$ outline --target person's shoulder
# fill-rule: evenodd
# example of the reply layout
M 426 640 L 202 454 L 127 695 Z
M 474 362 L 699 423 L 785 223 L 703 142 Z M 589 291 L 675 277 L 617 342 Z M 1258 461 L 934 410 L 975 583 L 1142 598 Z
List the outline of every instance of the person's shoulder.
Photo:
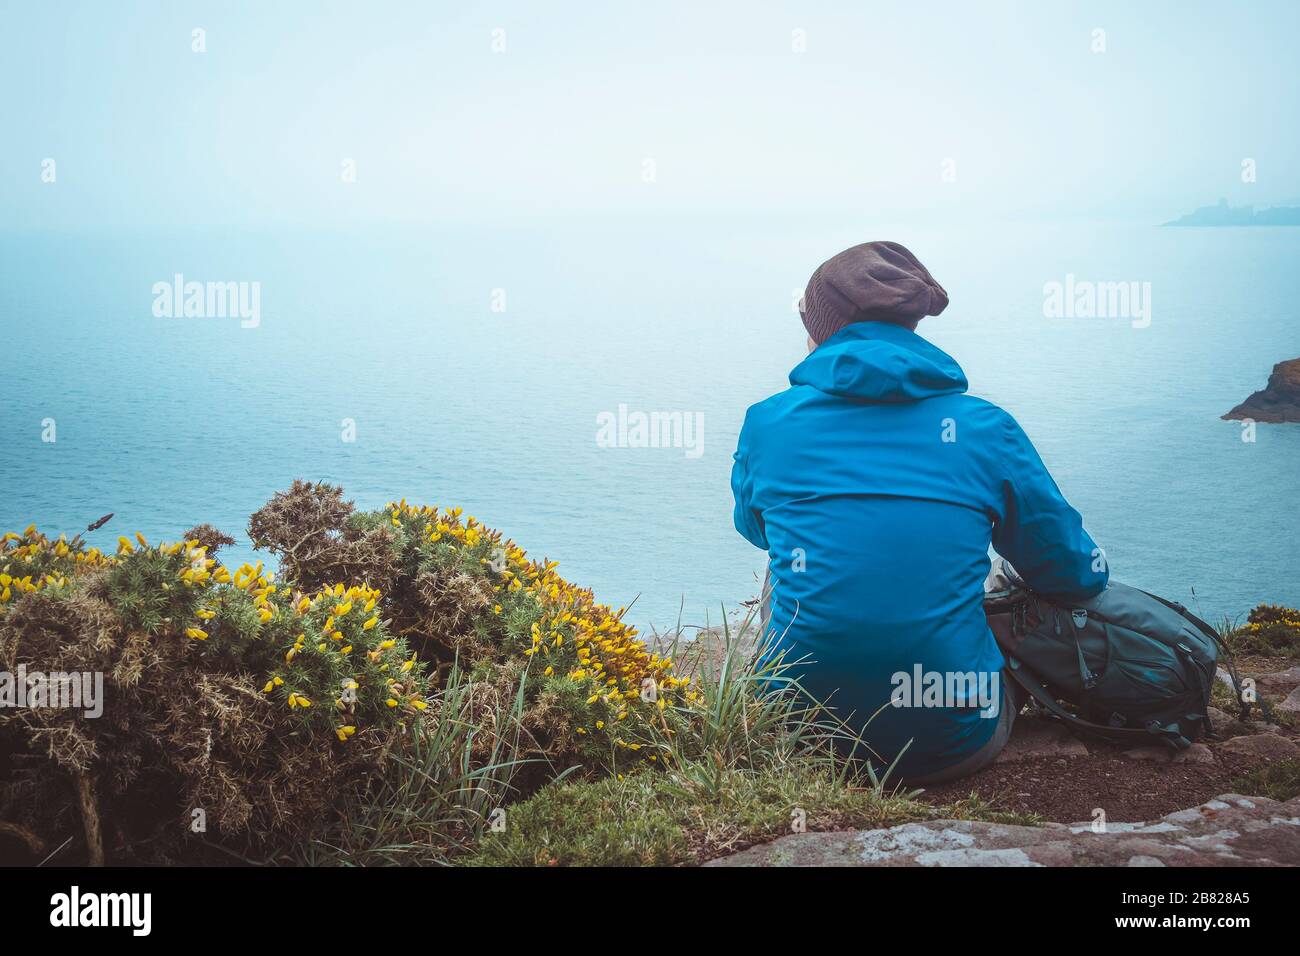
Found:
M 1018 430 L 1019 426 L 1014 417 L 1002 407 L 984 398 L 964 393 L 952 397 L 964 416 L 974 423 L 993 429 L 1008 431 Z
M 810 386 L 791 386 L 749 406 L 746 412 L 745 419 L 747 423 L 759 424 L 782 419 L 798 400 L 800 393 L 808 391 Z
M 997 457 L 1002 457 L 1013 453 L 1027 441 L 1022 428 L 1011 413 L 995 403 L 986 399 L 964 393 L 950 397 L 953 401 L 950 413 L 966 435 L 978 440 L 968 447 L 987 450 Z

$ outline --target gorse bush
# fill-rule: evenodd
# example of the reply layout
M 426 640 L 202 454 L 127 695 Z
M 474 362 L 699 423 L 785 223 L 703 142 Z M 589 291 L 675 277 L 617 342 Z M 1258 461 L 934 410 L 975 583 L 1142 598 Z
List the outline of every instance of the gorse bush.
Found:
M 85 548 L 77 538 L 70 543 L 64 534 L 55 542 L 38 533 L 35 525 L 29 525 L 22 533 L 6 532 L 0 539 L 0 612 L 11 602 L 25 594 L 35 592 L 47 587 L 63 587 L 69 577 L 82 567 L 100 567 L 110 562 L 97 548 Z
M 563 580 L 552 561 L 531 561 L 520 547 L 459 509 L 394 502 L 377 512 L 354 513 L 333 487 L 298 482 L 251 517 L 250 534 L 255 544 L 277 556 L 286 575 L 296 581 L 318 582 L 346 569 L 383 589 L 382 611 L 393 633 L 412 642 L 420 658 L 444 669 L 454 664 L 507 699 L 523 681 L 529 690 L 521 718 L 527 753 L 553 762 L 574 759 L 588 766 L 617 768 L 635 761 L 657 762 L 666 756 L 665 736 L 670 738 L 700 698 L 688 679 L 674 673 L 671 658 L 652 651 L 622 619 L 623 612 L 597 603 L 592 592 Z M 361 556 L 368 556 L 375 576 L 369 578 Z
M 1227 636 L 1230 647 L 1240 653 L 1267 656 L 1300 657 L 1300 610 L 1277 605 L 1259 605 L 1250 612 L 1245 625 L 1231 630 Z
M 101 715 L 80 708 L 36 706 L 0 708 L 0 748 L 11 765 L 0 776 L 0 817 L 46 844 L 74 827 L 79 815 L 89 860 L 102 860 L 107 842 L 118 858 L 162 861 L 215 840 L 252 851 L 305 836 L 339 801 L 364 787 L 366 774 L 428 703 L 423 667 L 372 613 L 380 595 L 369 588 L 336 586 L 308 595 L 276 584 L 259 563 L 232 570 L 218 565 L 198 539 L 152 546 L 141 536 L 120 539 L 117 555 L 104 555 L 74 539 L 51 541 L 30 526 L 22 535 L 7 535 L 0 558 L 10 595 L 0 607 L 0 670 L 60 680 L 63 675 L 94 675 L 102 684 Z
M 169 861 L 219 852 L 245 858 L 281 857 L 331 829 L 344 858 L 398 859 L 391 834 L 407 830 L 406 841 L 464 840 L 495 804 L 565 773 L 616 774 L 678 759 L 706 711 L 699 687 L 675 671 L 671 657 L 647 647 L 621 616 L 557 574 L 554 562 L 530 560 L 517 545 L 459 510 L 395 502 L 376 512 L 356 513 L 337 487 L 297 482 L 253 515 L 248 530 L 253 543 L 279 560 L 278 575 L 259 562 L 228 568 L 215 555 L 231 539 L 207 525 L 191 530 L 182 541 L 152 545 L 142 536 L 119 538 L 116 554 L 106 554 L 74 537 L 51 539 L 32 527 L 5 535 L 0 548 L 0 667 L 9 673 L 94 674 L 103 678 L 102 717 L 69 707 L 0 708 L 0 821 L 35 848 L 53 849 L 72 836 L 90 861 Z M 417 791 L 436 817 L 404 808 L 398 820 L 374 802 Z

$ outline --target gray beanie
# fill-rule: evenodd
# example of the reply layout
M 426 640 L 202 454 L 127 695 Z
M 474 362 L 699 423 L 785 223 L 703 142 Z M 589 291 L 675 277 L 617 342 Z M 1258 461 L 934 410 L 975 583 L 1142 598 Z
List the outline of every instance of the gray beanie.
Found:
M 849 324 L 862 321 L 912 322 L 924 316 L 940 314 L 949 303 L 947 293 L 908 249 L 896 242 L 878 241 L 858 245 L 838 254 L 818 267 L 808 283 L 800 310 L 805 327 L 813 341 L 819 344 Z

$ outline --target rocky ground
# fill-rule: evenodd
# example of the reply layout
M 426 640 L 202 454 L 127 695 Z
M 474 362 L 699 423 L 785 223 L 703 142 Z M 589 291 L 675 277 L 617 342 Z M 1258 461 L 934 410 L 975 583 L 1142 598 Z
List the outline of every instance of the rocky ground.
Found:
M 1226 794 L 1193 808 L 1172 813 L 1152 822 L 1063 825 L 1019 826 L 971 821 L 924 821 L 884 829 L 791 835 L 705 864 L 711 866 L 1278 866 L 1300 865 L 1300 797 L 1282 802 L 1263 797 Z
M 1241 677 L 1254 679 L 1258 695 L 1271 706 L 1271 721 L 1256 711 L 1245 722 L 1220 707 L 1232 707 L 1226 682 L 1215 689 L 1217 706 L 1210 711 L 1216 735 L 1176 755 L 1161 746 L 1136 748 L 1077 738 L 1051 717 L 1028 710 L 1018 718 L 1010 743 L 992 767 L 970 777 L 926 790 L 919 798 L 942 806 L 974 795 L 997 809 L 1035 815 L 1044 825 L 1023 827 L 960 821 L 934 821 L 881 830 L 792 835 L 717 861 L 712 865 L 1010 865 L 1158 865 L 1275 864 L 1300 865 L 1300 798 L 1284 792 L 1282 801 L 1238 792 L 1262 793 L 1271 770 L 1291 768 L 1300 776 L 1300 668 L 1293 659 L 1258 658 L 1239 661 Z M 707 659 L 715 665 L 725 651 L 722 637 L 707 631 L 686 657 L 697 665 Z M 1094 830 L 1104 820 L 1105 832 Z

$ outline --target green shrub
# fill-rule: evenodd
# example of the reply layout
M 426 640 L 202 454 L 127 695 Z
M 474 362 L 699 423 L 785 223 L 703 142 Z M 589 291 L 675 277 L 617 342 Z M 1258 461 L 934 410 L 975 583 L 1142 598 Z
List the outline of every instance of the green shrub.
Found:
M 1277 605 L 1260 605 L 1251 611 L 1244 626 L 1230 630 L 1225 638 L 1231 650 L 1238 654 L 1274 657 L 1300 657 L 1300 610 Z
M 88 715 L 85 709 L 32 707 L 0 709 L 0 746 L 10 754 L 11 771 L 0 778 L 0 817 L 52 848 L 63 835 L 81 835 L 88 860 L 163 861 L 216 848 L 242 855 L 302 838 L 347 797 L 363 790 L 368 773 L 427 704 L 422 667 L 364 606 L 379 599 L 370 589 L 336 587 L 309 597 L 278 587 L 260 565 L 220 568 L 197 540 L 151 546 L 141 537 L 119 540 L 118 554 L 108 557 L 64 538 L 53 542 L 32 529 L 6 536 L 0 558 L 11 589 L 19 581 L 20 592 L 0 605 L 0 669 L 9 673 L 98 674 L 103 683 L 103 715 Z M 356 614 L 337 615 L 339 602 L 356 601 Z M 328 622 L 334 637 L 317 641 Z
M 544 760 L 560 770 L 570 765 L 615 770 L 637 763 L 656 763 L 668 755 L 663 739 L 682 726 L 700 699 L 688 679 L 674 673 L 672 659 L 648 649 L 618 611 L 596 602 L 592 592 L 561 579 L 553 561 L 531 561 L 520 547 L 459 509 L 394 502 L 377 512 L 355 513 L 334 487 L 297 482 L 252 516 L 249 531 L 254 543 L 278 557 L 286 576 L 297 582 L 320 582 L 344 571 L 383 590 L 380 609 L 393 634 L 409 641 L 420 658 L 444 672 L 455 664 L 500 697 L 523 686 L 526 699 L 520 718 L 522 758 Z

